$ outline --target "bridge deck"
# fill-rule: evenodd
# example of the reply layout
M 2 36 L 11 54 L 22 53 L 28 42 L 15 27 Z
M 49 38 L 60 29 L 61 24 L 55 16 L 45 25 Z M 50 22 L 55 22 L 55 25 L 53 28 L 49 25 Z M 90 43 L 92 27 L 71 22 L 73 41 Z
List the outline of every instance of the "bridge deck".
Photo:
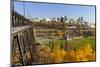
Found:
M 16 27 L 12 28 L 12 34 L 18 33 L 19 32 L 30 27 L 29 24 L 28 26 L 24 26 Z

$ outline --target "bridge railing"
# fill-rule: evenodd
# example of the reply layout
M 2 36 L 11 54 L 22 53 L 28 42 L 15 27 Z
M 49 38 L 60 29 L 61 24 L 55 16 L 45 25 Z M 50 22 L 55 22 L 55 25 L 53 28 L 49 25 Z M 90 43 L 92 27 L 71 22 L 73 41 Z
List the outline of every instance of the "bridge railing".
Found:
M 25 18 L 26 17 L 22 15 L 15 11 L 12 11 L 12 26 L 15 27 L 28 25 L 32 22 L 30 20 Z

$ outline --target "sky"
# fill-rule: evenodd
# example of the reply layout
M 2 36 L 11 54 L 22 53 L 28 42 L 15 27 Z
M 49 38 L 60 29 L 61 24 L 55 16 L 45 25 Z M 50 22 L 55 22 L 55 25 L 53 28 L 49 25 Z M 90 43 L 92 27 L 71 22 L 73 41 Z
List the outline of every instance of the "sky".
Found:
M 84 17 L 84 21 L 86 21 L 90 23 L 95 23 L 95 6 L 88 6 L 84 5 L 86 6 L 81 5 L 77 5 L 67 4 L 62 4 L 48 3 L 44 3 L 30 2 L 24 2 L 25 10 L 25 15 L 26 17 L 31 16 L 33 18 L 43 18 L 52 17 L 56 17 L 67 16 L 69 19 L 74 18 L 72 19 L 77 19 L 82 16 Z M 19 1 L 21 2 L 15 1 L 14 4 L 14 10 L 23 15 L 24 15 L 24 13 L 23 2 Z

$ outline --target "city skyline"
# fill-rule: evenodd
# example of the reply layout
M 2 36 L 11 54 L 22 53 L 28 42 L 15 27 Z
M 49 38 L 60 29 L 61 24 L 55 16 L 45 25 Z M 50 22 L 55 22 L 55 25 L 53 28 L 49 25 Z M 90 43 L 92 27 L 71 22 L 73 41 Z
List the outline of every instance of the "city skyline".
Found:
M 25 7 L 25 15 L 26 17 L 31 16 L 33 18 L 42 18 L 53 17 L 57 17 L 66 16 L 71 19 L 71 18 L 76 19 L 77 19 L 82 16 L 83 16 L 85 21 L 92 23 L 95 23 L 95 6 L 87 6 L 79 5 L 65 4 L 61 4 L 47 3 L 42 3 L 30 2 L 26 2 L 22 3 L 24 2 L 18 1 L 14 1 L 14 10 L 23 15 L 24 15 L 24 9 Z M 23 6 L 24 3 L 24 7 Z

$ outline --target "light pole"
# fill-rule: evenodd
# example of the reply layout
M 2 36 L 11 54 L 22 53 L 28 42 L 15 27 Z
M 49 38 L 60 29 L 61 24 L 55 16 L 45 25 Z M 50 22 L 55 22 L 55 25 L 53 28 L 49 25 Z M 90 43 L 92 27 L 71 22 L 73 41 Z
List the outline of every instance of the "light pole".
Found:
M 25 3 L 23 1 L 23 14 L 25 18 Z

